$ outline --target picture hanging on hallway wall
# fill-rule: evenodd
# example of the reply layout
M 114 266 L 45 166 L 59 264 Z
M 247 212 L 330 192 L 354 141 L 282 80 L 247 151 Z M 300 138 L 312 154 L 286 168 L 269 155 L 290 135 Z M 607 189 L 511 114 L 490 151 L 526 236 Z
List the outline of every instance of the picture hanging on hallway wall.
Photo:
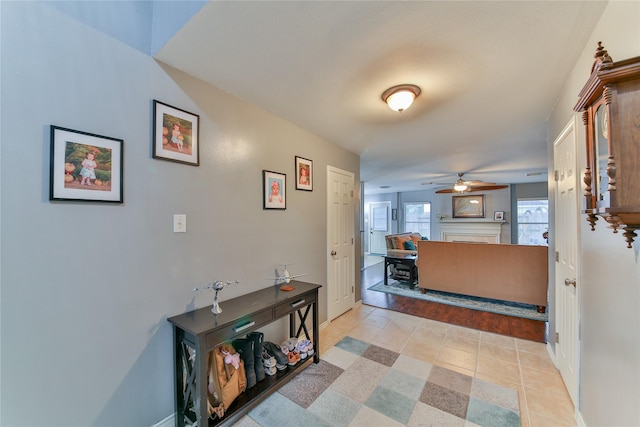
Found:
M 79 201 L 123 203 L 123 140 L 60 127 L 52 125 L 50 129 L 51 148 L 50 157 L 50 192 L 49 201 Z
M 153 158 L 171 161 L 195 166 L 199 166 L 199 116 L 175 107 L 170 106 L 154 99 L 153 104 Z
M 266 170 L 263 170 L 263 209 L 286 209 L 286 174 L 283 174 Z
M 313 161 L 308 159 L 303 158 L 295 155 L 296 184 L 296 190 L 313 191 Z

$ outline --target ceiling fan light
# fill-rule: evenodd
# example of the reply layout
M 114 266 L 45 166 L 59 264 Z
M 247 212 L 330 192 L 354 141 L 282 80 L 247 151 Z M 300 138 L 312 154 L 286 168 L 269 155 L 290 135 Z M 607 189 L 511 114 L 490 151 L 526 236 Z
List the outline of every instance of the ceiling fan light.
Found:
M 389 108 L 397 112 L 401 112 L 409 108 L 421 91 L 419 87 L 414 85 L 407 84 L 405 85 L 399 85 L 388 89 L 382 94 L 382 98 Z
M 467 190 L 468 189 L 468 185 L 461 179 L 460 179 L 454 184 L 453 189 L 458 192 L 463 192 Z

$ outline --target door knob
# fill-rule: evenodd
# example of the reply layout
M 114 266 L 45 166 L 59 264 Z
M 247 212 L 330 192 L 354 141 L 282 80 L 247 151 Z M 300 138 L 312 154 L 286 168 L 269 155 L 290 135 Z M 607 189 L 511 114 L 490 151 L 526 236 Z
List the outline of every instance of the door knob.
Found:
M 567 278 L 566 277 L 564 283 L 566 286 L 573 285 L 575 288 L 576 286 L 576 280 L 575 278 L 571 280 Z
M 335 251 L 331 251 L 331 256 L 333 256 L 337 255 L 337 252 Z

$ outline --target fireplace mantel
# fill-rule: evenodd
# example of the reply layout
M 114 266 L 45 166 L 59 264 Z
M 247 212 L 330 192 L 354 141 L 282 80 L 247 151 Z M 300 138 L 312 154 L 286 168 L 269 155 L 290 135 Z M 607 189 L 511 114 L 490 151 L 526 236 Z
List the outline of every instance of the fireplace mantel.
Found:
M 452 242 L 474 242 L 497 243 L 501 243 L 501 227 L 506 221 L 480 220 L 440 220 L 441 241 Z

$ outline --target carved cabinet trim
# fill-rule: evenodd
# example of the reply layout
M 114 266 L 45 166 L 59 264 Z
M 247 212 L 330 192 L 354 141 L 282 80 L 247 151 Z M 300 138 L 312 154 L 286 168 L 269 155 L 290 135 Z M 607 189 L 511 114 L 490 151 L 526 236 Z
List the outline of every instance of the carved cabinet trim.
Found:
M 628 248 L 631 248 L 637 232 L 640 228 L 640 57 L 614 62 L 599 41 L 590 77 L 580 93 L 578 102 L 574 108 L 575 112 L 582 112 L 583 121 L 586 127 L 587 165 L 584 175 L 585 196 L 583 213 L 587 214 L 587 219 L 593 231 L 598 217 L 603 218 L 615 234 L 622 227 Z

